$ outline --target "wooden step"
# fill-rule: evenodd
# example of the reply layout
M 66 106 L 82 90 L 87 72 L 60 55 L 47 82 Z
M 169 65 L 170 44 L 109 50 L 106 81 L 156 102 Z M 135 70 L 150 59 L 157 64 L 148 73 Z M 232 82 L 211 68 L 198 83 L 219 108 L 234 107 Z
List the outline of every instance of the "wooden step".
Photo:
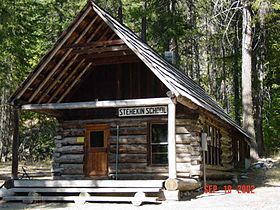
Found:
M 92 196 L 88 197 L 74 196 L 5 196 L 3 199 L 6 201 L 79 201 L 79 200 L 83 201 L 112 202 L 131 202 L 136 201 L 147 202 L 151 202 L 155 203 L 159 202 L 157 197 L 133 197 L 113 196 Z
M 163 184 L 164 180 L 14 180 L 14 187 L 16 188 L 23 187 L 21 188 L 36 187 L 45 187 L 43 188 L 50 187 L 72 187 L 93 188 L 135 188 L 159 188 L 163 187 Z
M 26 193 L 30 192 L 45 193 L 78 193 L 82 192 L 95 193 L 110 193 L 114 192 L 118 193 L 125 192 L 159 192 L 161 188 L 37 188 L 31 187 L 29 188 L 12 188 L 11 191 L 15 193 Z

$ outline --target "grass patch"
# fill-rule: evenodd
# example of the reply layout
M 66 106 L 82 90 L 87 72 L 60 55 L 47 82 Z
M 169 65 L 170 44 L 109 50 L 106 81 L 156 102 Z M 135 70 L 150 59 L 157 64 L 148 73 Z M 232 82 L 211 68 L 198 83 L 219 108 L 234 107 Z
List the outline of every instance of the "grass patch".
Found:
M 275 164 L 273 168 L 267 170 L 266 172 L 267 182 L 269 182 L 276 183 L 274 182 L 280 183 L 280 163 L 278 162 L 279 163 Z

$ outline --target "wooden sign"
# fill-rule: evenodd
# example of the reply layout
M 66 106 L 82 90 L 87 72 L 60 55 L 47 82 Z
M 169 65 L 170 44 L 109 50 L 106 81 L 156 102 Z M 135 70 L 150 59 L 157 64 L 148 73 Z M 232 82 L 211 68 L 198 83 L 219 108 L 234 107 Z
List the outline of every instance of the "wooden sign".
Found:
M 77 137 L 77 143 L 84 143 L 84 141 L 85 137 Z
M 121 117 L 143 116 L 160 115 L 167 115 L 168 113 L 168 111 L 167 106 L 154 106 L 152 107 L 142 107 L 124 108 L 119 108 L 118 111 L 118 116 Z

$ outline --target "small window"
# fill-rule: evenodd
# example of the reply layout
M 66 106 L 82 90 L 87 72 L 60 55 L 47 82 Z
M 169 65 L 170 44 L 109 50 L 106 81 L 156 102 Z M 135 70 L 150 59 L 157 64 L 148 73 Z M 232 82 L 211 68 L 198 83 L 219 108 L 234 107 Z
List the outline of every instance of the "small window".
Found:
M 91 131 L 90 134 L 90 147 L 96 148 L 99 147 L 104 147 L 104 131 Z
M 150 164 L 153 165 L 166 165 L 168 162 L 168 151 L 167 132 L 168 134 L 167 124 L 151 124 L 150 129 Z

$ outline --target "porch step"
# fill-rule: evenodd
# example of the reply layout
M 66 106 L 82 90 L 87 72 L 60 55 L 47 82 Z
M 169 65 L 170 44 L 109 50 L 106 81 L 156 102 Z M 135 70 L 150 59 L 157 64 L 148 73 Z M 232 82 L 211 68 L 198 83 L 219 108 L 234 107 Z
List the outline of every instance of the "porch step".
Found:
M 13 186 L 17 188 L 22 187 L 78 187 L 93 188 L 97 187 L 102 188 L 118 188 L 136 187 L 147 188 L 162 188 L 164 180 L 14 180 L 13 185 Z
M 120 188 L 69 188 L 71 187 L 65 188 L 35 188 L 32 187 L 28 188 L 13 188 L 12 187 L 11 192 L 18 193 L 26 193 L 33 192 L 42 193 L 46 192 L 51 193 L 78 193 L 82 192 L 95 193 L 102 193 L 119 192 L 117 193 L 126 192 L 140 192 L 138 191 L 145 192 L 159 192 L 160 190 L 160 188 L 124 188 L 126 187 Z
M 131 202 L 135 205 L 139 205 L 143 202 L 159 202 L 157 197 L 153 196 L 159 196 L 165 180 L 14 180 L 7 194 L 2 198 L 7 201 L 20 201 L 32 203 L 34 201 L 73 201 L 83 203 L 87 201 L 95 202 Z M 151 197 L 147 197 L 148 194 Z
M 5 200 L 10 201 L 90 201 L 109 202 L 135 202 L 133 201 L 150 202 L 157 203 L 159 202 L 157 197 L 136 197 L 112 196 L 92 196 L 88 197 L 74 196 L 7 196 L 6 195 Z

